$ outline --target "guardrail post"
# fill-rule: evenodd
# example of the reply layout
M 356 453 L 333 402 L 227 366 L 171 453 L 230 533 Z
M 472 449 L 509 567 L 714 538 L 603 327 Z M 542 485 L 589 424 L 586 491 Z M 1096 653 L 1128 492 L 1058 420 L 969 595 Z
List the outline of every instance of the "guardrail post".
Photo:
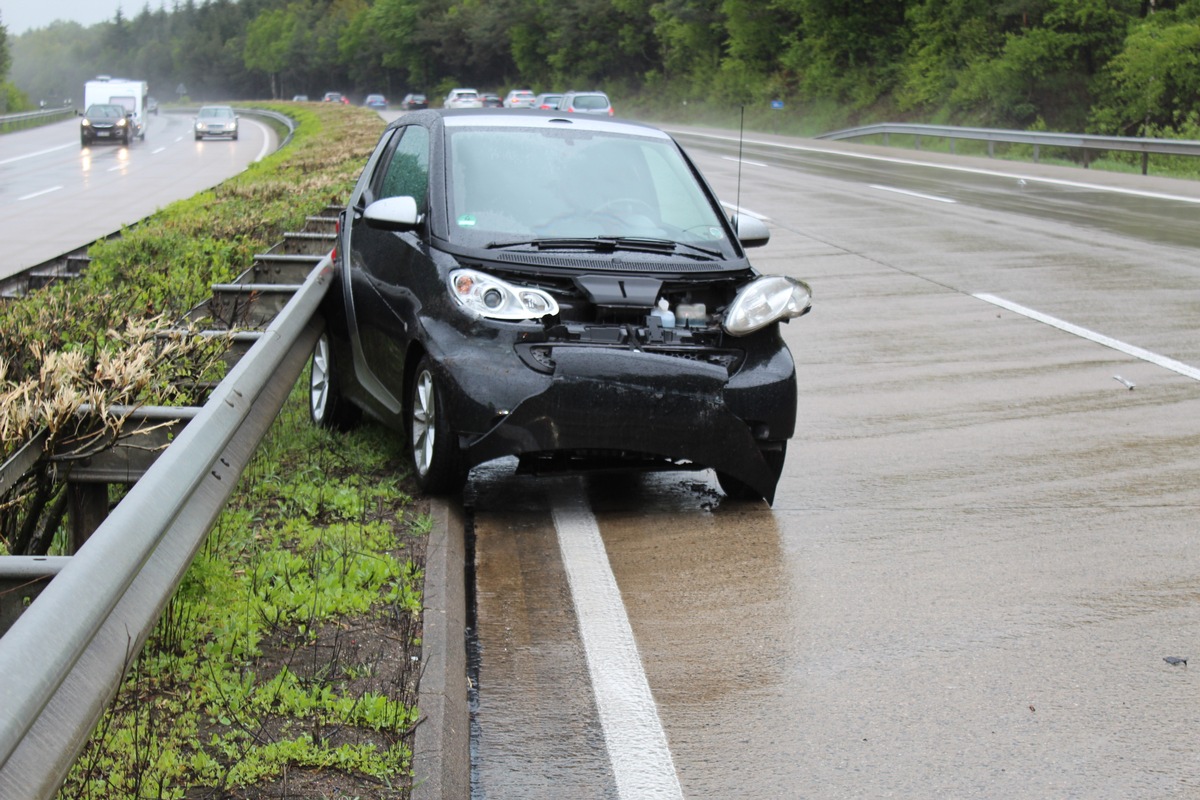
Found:
M 1040 155 L 1040 144 L 1033 144 L 1033 162 L 1038 164 Z
M 994 149 L 995 142 L 990 140 L 987 143 L 987 151 L 989 159 L 994 157 Z
M 108 483 L 70 483 L 68 487 L 72 553 L 76 552 L 108 516 Z
M 1142 157 L 1142 167 L 1141 171 L 1143 176 L 1148 175 L 1148 168 L 1149 152 L 1143 152 Z
M 1082 165 L 1084 169 L 1088 169 L 1090 164 L 1090 152 L 1086 147 L 1082 149 Z

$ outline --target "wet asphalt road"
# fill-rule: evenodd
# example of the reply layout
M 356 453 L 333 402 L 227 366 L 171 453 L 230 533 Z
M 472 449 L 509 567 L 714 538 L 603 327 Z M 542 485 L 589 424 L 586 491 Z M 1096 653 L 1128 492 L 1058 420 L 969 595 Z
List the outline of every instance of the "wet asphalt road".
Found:
M 134 224 L 173 202 L 208 189 L 235 175 L 276 148 L 279 138 L 266 124 L 242 115 L 240 140 L 217 138 L 194 141 L 192 130 L 193 114 L 164 113 L 147 117 L 146 138 L 127 145 L 100 142 L 81 148 L 78 117 L 41 127 L 0 135 L 0 239 L 5 242 L 5 256 L 0 261 L 0 278 L 4 278 L 121 230 L 121 226 Z
M 1200 368 L 1200 185 L 891 152 L 903 160 L 953 161 L 970 172 L 746 145 L 738 197 L 736 146 L 688 137 L 685 142 L 722 198 L 769 218 L 773 241 L 753 256 L 760 270 L 804 277 L 814 287 L 815 311 L 784 328 L 801 376 L 801 418 L 774 507 L 725 501 L 710 472 L 578 480 L 513 477 L 505 464 L 475 471 L 466 499 L 474 518 L 478 649 L 473 781 L 475 798 L 1197 797 L 1200 793 L 1200 382 L 1188 369 Z M 586 612 L 608 622 L 626 616 L 642 677 L 631 675 L 577 609 L 576 570 L 610 571 L 618 602 Z M 653 703 L 615 714 L 593 685 L 610 674 L 620 687 L 644 681 Z M 600 566 L 568 551 L 591 530 L 602 544 Z M 1062 329 L 977 296 L 986 294 L 1087 330 Z M 1084 337 L 1088 330 L 1135 348 L 1136 356 Z M 1142 194 L 1116 193 L 1080 184 L 1126 185 Z

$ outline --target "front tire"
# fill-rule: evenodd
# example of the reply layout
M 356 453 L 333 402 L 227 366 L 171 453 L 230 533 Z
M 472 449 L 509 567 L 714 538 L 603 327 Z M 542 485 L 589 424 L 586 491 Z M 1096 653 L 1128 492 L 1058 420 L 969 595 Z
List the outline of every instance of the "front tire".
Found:
M 433 360 L 426 356 L 421 358 L 413 378 L 408 412 L 410 452 L 417 484 L 427 494 L 446 494 L 458 491 L 465 484 L 466 472 L 462 465 L 462 456 L 452 431 L 441 388 L 441 382 L 436 373 Z
M 357 407 L 353 405 L 342 395 L 340 382 L 335 366 L 335 360 L 328 334 L 322 333 L 314 347 L 310 369 L 310 418 L 315 425 L 328 429 L 343 431 L 350 429 L 359 421 L 360 413 Z

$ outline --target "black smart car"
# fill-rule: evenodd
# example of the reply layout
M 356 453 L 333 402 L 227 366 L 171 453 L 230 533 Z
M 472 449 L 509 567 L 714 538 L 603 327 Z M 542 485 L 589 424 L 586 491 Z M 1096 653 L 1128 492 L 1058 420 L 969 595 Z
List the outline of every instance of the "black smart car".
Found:
M 311 415 L 317 424 L 343 429 L 365 412 L 405 432 L 419 485 L 428 493 L 461 489 L 470 467 L 501 457 L 518 456 L 518 472 L 618 469 L 714 469 L 727 494 L 772 500 L 796 417 L 797 388 L 793 360 L 779 333 L 779 323 L 809 311 L 809 286 L 790 277 L 759 275 L 742 248 L 765 244 L 770 234 L 760 220 L 745 216 L 731 221 L 684 151 L 671 137 L 654 127 L 598 117 L 483 110 L 413 112 L 390 124 L 370 157 L 342 215 L 334 258 L 339 278 L 326 301 L 327 330 L 315 349 L 311 373 Z

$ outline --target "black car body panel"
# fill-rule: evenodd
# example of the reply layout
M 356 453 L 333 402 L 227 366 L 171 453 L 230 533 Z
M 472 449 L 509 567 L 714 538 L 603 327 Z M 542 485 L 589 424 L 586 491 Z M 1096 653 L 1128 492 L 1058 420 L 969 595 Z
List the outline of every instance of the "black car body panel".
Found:
M 430 363 L 461 468 L 516 455 L 521 469 L 535 472 L 618 467 L 644 469 L 714 469 L 771 502 L 796 420 L 796 368 L 775 322 L 740 336 L 723 329 L 721 319 L 739 291 L 759 278 L 738 244 L 736 230 L 689 159 L 667 135 L 647 126 L 592 118 L 557 119 L 536 111 L 416 111 L 391 123 L 371 156 L 343 214 L 336 256 L 340 289 L 330 294 L 326 316 L 341 392 L 355 405 L 401 430 L 412 429 L 414 369 Z M 637 144 L 617 162 L 622 170 L 650 169 L 626 182 L 640 192 L 687 183 L 686 192 L 657 199 L 666 216 L 704 220 L 672 240 L 645 235 L 651 210 L 628 198 L 629 209 L 602 209 L 601 187 L 584 187 L 581 202 L 602 218 L 586 222 L 587 208 L 545 221 L 561 235 L 526 239 L 541 223 L 535 194 L 516 192 L 487 197 L 498 184 L 471 188 L 490 145 L 493 136 L 518 161 L 525 136 L 541 137 L 567 155 Z M 498 318 L 462 304 L 451 293 L 459 280 L 497 283 L 523 297 L 549 298 L 555 313 Z M 390 219 L 374 212 L 391 198 L 409 211 Z M 487 210 L 492 200 L 501 203 L 494 219 Z

